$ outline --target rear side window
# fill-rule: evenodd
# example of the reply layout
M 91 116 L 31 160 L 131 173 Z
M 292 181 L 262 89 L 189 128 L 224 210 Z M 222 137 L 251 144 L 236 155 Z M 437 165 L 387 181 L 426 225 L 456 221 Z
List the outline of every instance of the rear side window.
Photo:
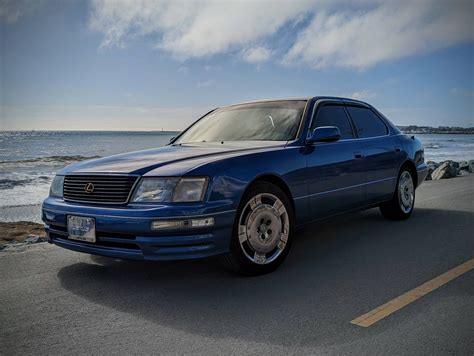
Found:
M 382 136 L 386 135 L 388 131 L 386 126 L 378 116 L 373 113 L 370 109 L 361 107 L 347 107 L 356 128 L 359 137 L 364 138 Z
M 341 139 L 350 139 L 354 138 L 351 125 L 343 107 L 336 105 L 327 105 L 320 108 L 317 113 L 316 120 L 312 123 L 311 132 L 314 128 L 324 126 L 335 126 L 339 128 L 341 135 Z

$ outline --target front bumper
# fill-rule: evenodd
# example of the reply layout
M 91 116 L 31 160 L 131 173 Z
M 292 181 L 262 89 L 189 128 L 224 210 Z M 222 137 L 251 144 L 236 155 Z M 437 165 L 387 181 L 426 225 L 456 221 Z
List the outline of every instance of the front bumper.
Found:
M 211 205 L 199 204 L 195 205 L 171 206 L 159 205 L 116 207 L 85 205 L 65 202 L 61 199 L 47 198 L 43 204 L 42 215 L 49 242 L 68 249 L 86 253 L 124 259 L 151 260 L 176 260 L 202 258 L 222 254 L 228 252 L 236 210 L 227 202 Z M 69 239 L 67 231 L 67 215 L 87 216 L 95 218 L 96 230 L 96 243 L 83 242 Z M 214 226 L 159 231 L 151 229 L 151 222 L 161 219 L 165 220 L 207 217 L 214 217 Z

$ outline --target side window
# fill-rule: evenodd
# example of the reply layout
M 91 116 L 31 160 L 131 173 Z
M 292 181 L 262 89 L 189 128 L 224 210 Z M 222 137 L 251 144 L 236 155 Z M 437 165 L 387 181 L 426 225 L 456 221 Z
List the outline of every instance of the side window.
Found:
M 351 126 L 349 120 L 343 107 L 336 105 L 326 105 L 318 109 L 316 117 L 312 124 L 311 131 L 315 129 L 313 128 L 324 126 L 335 126 L 339 128 L 341 135 L 341 139 L 350 139 L 354 138 Z
M 380 136 L 386 135 L 388 133 L 386 125 L 382 121 L 378 116 L 373 113 L 370 109 L 361 107 L 347 107 L 356 128 L 359 137 L 364 138 Z

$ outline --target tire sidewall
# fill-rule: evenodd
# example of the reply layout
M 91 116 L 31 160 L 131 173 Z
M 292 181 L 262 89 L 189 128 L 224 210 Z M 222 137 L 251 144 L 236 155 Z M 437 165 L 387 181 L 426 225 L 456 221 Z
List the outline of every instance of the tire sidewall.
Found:
M 407 218 L 411 216 L 414 210 L 416 195 L 415 183 L 414 178 L 412 173 L 409 169 L 405 168 L 402 168 L 398 176 L 397 181 L 395 196 L 395 200 L 399 211 L 399 214 L 405 218 Z M 411 206 L 411 208 L 409 212 L 405 212 L 401 207 L 400 195 L 399 192 L 400 178 L 404 172 L 408 172 L 412 180 L 413 186 L 414 186 L 413 191 L 413 202 Z

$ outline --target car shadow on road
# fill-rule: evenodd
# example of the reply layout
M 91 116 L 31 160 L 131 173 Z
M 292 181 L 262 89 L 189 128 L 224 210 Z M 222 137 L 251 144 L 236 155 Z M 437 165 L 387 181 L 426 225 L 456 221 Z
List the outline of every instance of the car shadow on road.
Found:
M 62 287 L 74 294 L 100 304 L 170 328 L 208 337 L 221 338 L 227 337 L 288 346 L 329 346 L 334 343 L 350 342 L 357 338 L 369 337 L 390 327 L 390 320 L 374 327 L 365 329 L 350 324 L 350 320 L 451 267 L 454 261 L 463 262 L 474 248 L 472 240 L 452 233 L 457 227 L 471 227 L 473 214 L 468 212 L 427 209 L 417 209 L 411 220 L 398 222 L 385 221 L 375 209 L 358 214 L 338 217 L 308 226 L 296 234 L 291 253 L 283 265 L 273 274 L 249 278 L 238 276 L 225 271 L 214 259 L 167 263 L 130 262 L 92 256 L 90 263 L 75 263 L 61 269 L 58 274 Z

